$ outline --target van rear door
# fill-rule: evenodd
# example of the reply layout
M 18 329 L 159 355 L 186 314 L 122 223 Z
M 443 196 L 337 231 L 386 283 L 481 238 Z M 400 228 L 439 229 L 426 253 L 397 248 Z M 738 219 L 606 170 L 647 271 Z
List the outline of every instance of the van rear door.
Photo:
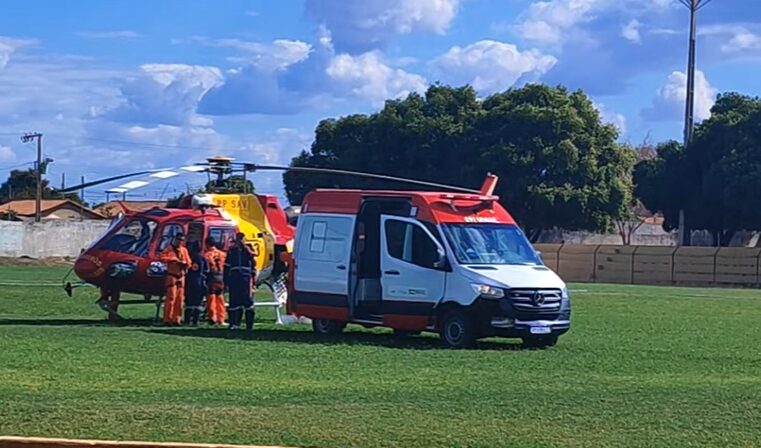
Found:
M 348 282 L 351 242 L 355 220 L 353 216 L 348 216 L 308 214 L 301 217 L 298 224 L 298 237 L 295 250 L 294 287 L 295 291 L 303 293 L 314 293 L 333 296 L 343 296 L 345 303 L 348 296 Z
M 435 306 L 443 297 L 445 289 L 446 272 L 436 267 L 440 251 L 444 251 L 429 230 L 416 220 L 396 216 L 382 215 L 381 263 L 383 300 L 382 305 L 385 324 L 400 329 L 424 329 Z

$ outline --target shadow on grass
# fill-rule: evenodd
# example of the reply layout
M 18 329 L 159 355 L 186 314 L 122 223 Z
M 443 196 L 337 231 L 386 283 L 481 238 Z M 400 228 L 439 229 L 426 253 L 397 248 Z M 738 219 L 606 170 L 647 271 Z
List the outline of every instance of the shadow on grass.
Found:
M 105 318 L 99 319 L 73 319 L 50 318 L 23 319 L 2 318 L 0 321 L 0 326 L 49 326 L 72 327 L 82 326 L 85 327 L 89 326 L 94 327 L 148 327 L 157 326 L 152 319 L 126 319 L 113 322 L 109 322 Z
M 260 329 L 249 331 L 240 330 L 232 331 L 222 328 L 197 328 L 157 328 L 144 330 L 150 333 L 156 333 L 174 336 L 234 340 L 299 343 L 303 344 L 326 345 L 353 345 L 422 350 L 429 350 L 450 349 L 436 338 L 415 336 L 404 338 L 400 338 L 390 334 L 384 334 L 360 332 L 348 332 L 344 334 L 335 336 L 321 336 L 308 331 L 299 331 Z M 523 350 L 522 344 L 504 341 L 479 341 L 472 349 L 477 350 L 489 350 L 506 351 Z

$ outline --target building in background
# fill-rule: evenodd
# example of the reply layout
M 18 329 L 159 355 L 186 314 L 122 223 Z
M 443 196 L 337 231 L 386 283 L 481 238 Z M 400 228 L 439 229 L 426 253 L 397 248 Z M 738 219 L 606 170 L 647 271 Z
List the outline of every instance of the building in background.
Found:
M 106 218 L 105 216 L 71 200 L 65 199 L 60 200 L 41 200 L 41 216 L 42 220 L 75 220 L 86 219 L 90 220 L 94 219 L 101 220 Z M 4 220 L 23 221 L 34 221 L 36 210 L 35 200 L 15 200 L 0 205 L 0 219 Z

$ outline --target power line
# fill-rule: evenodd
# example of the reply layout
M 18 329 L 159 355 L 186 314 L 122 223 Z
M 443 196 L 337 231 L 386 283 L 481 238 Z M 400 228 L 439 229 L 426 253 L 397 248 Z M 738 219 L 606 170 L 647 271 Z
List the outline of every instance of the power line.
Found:
M 214 148 L 209 147 L 203 147 L 180 145 L 170 145 L 151 143 L 146 143 L 126 141 L 105 139 L 90 137 L 80 137 L 80 140 L 101 142 L 110 144 L 137 147 L 163 148 L 172 149 L 187 149 L 209 151 Z

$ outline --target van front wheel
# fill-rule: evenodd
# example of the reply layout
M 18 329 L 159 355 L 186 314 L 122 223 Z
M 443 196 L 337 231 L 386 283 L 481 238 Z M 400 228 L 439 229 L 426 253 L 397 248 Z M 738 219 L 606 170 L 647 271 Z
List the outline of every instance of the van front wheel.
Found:
M 312 322 L 313 329 L 317 334 L 324 335 L 336 335 L 342 333 L 346 325 L 346 323 L 328 319 L 313 319 Z
M 442 318 L 439 330 L 441 339 L 449 346 L 453 348 L 465 348 L 470 347 L 476 342 L 476 333 L 475 326 L 470 316 L 462 310 L 455 309 L 447 312 Z

